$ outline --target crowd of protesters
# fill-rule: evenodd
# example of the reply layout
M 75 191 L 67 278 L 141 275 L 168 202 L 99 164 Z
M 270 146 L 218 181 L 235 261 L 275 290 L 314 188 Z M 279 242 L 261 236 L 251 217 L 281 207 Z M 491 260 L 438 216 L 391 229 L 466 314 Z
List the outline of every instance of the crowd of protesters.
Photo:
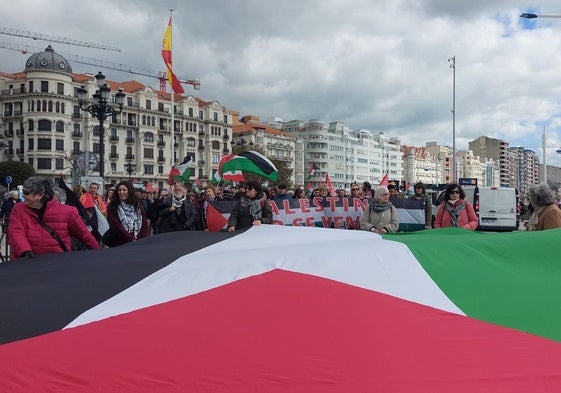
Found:
M 447 227 L 458 227 L 474 230 L 477 226 L 477 217 L 461 186 L 455 183 L 448 184 L 438 211 L 434 212 L 432 202 L 422 182 L 416 183 L 410 196 L 401 191 L 393 181 L 386 186 L 371 186 L 370 182 L 352 183 L 349 189 L 330 189 L 325 183 L 314 189 L 298 187 L 290 190 L 284 183 L 273 187 L 265 187 L 261 183 L 252 181 L 224 187 L 209 185 L 195 192 L 180 184 L 175 184 L 168 190 L 161 190 L 157 193 L 134 189 L 131 181 L 123 181 L 99 195 L 99 184 L 92 182 L 87 190 L 80 186 L 75 187 L 72 191 L 83 206 L 86 217 L 80 216 L 75 208 L 65 205 L 66 194 L 48 179 L 35 177 L 23 183 L 23 197 L 16 191 L 9 192 L 1 202 L 0 213 L 3 230 L 8 233 L 13 259 L 25 256 L 31 258 L 38 254 L 117 246 L 149 236 L 168 232 L 206 230 L 209 207 L 219 201 L 236 201 L 226 227 L 229 232 L 257 225 L 272 223 L 273 217 L 269 201 L 334 197 L 347 198 L 359 198 L 367 202 L 364 213 L 360 221 L 360 229 L 380 234 L 395 232 L 400 228 L 396 210 L 392 203 L 397 198 L 407 198 L 421 201 L 425 210 L 425 229 Z M 561 212 L 550 207 L 557 202 L 548 188 L 544 185 L 532 188 L 531 201 L 535 210 L 527 230 L 537 230 L 561 227 Z M 103 224 L 99 221 L 105 221 L 109 229 L 102 238 L 94 239 L 88 230 Z M 74 239 L 82 243 L 82 248 L 74 248 Z M 91 218 L 96 214 L 103 215 L 96 220 Z

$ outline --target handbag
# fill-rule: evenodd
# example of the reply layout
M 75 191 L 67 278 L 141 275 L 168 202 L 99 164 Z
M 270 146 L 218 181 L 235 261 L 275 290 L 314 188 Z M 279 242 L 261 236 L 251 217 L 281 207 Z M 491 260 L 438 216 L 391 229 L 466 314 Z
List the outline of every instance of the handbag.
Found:
M 113 232 L 109 229 L 103 234 L 102 241 L 102 243 L 106 246 L 111 248 L 112 247 L 115 245 L 117 239 L 116 238 Z
M 64 252 L 68 252 L 68 250 L 66 246 L 58 234 L 49 226 L 45 223 L 38 217 L 35 216 L 35 218 L 42 227 L 56 240 Z

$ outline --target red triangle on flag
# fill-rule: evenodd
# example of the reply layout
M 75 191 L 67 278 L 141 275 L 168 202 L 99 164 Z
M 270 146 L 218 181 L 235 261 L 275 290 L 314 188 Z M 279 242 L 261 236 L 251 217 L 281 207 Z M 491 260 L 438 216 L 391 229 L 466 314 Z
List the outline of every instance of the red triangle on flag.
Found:
M 206 217 L 206 222 L 208 230 L 212 232 L 218 232 L 224 228 L 225 228 L 229 220 L 221 213 L 210 203 L 208 205 Z

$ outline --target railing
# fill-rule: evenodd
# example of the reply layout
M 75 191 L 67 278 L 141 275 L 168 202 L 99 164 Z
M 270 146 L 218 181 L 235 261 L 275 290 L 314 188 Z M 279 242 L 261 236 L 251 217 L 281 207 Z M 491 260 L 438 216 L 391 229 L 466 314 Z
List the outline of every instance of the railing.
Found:
M 117 135 L 111 135 L 109 139 L 110 139 L 111 142 L 118 142 L 119 140 L 119 136 Z
M 82 138 L 83 135 L 81 131 L 73 131 L 71 136 L 74 138 Z
M 125 160 L 134 160 L 135 158 L 134 154 L 126 154 L 125 156 Z
M 135 142 L 135 138 L 131 137 L 126 137 L 125 142 L 128 144 L 133 144 Z

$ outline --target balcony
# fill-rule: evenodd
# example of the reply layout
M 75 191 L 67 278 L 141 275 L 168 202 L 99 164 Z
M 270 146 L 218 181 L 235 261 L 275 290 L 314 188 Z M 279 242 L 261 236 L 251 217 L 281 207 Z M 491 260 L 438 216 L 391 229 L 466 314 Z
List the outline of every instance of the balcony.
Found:
M 206 149 L 205 148 L 202 142 L 200 142 L 198 146 L 198 150 L 202 151 L 202 150 Z
M 8 138 L 13 138 L 14 134 L 14 131 L 12 130 L 6 130 L 5 132 L 5 136 Z
M 24 153 L 24 149 L 22 148 L 17 148 L 16 150 L 16 154 L 22 156 Z
M 165 147 L 166 143 L 165 141 L 158 141 L 157 144 L 158 147 Z
M 83 152 L 80 150 L 74 149 L 72 150 L 71 151 L 71 156 L 77 156 Z
M 117 135 L 111 135 L 109 139 L 111 143 L 112 142 L 115 143 L 119 141 L 119 136 Z
M 17 130 L 16 131 L 16 135 L 20 136 L 24 136 L 24 131 L 23 129 L 19 129 Z
M 127 122 L 127 126 L 137 127 L 138 126 L 136 121 L 134 121 L 128 120 Z
M 73 131 L 71 135 L 73 137 L 71 138 L 81 139 L 83 135 L 81 131 Z
M 130 161 L 134 160 L 135 158 L 134 154 L 126 154 L 125 156 L 125 160 Z
M 126 137 L 125 141 L 127 145 L 128 144 L 134 144 L 135 142 L 135 138 L 133 137 Z
M 82 119 L 83 117 L 83 115 L 79 113 L 72 113 L 71 118 L 74 119 Z
M 119 157 L 119 153 L 117 153 L 111 152 L 109 155 L 109 159 L 112 160 L 117 160 Z
M 228 133 L 225 132 L 223 136 L 223 140 L 225 141 L 229 140 L 229 136 Z
M 160 155 L 157 159 L 158 164 L 164 164 L 166 160 L 165 157 L 161 156 Z
M 21 110 L 18 110 L 14 111 L 14 116 L 22 116 L 22 112 Z
M 4 117 L 11 117 L 13 113 L 12 111 L 5 111 L 4 113 Z

